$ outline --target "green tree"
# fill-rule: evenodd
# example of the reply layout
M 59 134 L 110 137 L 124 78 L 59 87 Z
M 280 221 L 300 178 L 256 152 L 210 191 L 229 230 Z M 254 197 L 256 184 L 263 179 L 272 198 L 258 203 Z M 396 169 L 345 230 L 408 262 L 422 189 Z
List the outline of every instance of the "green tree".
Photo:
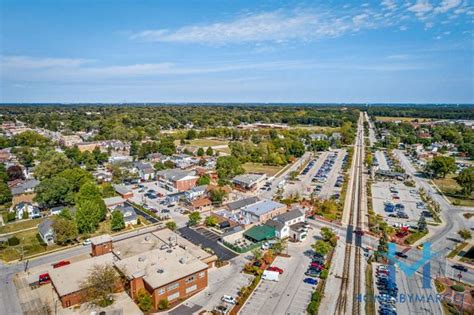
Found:
M 73 220 L 74 218 L 73 214 L 71 212 L 68 208 L 63 208 L 58 215 L 58 218 L 61 218 L 69 220 Z
M 169 222 L 166 222 L 165 226 L 172 231 L 176 230 L 177 226 L 176 222 L 172 221 L 167 221 Z
M 474 189 L 474 167 L 470 167 L 461 171 L 457 177 L 455 177 L 456 182 L 460 185 L 462 189 L 462 193 L 466 196 L 470 196 Z
M 209 175 L 206 174 L 202 176 L 201 175 L 197 182 L 197 185 L 209 185 L 211 181 Z
M 205 225 L 209 227 L 213 227 L 218 225 L 218 221 L 216 217 L 212 216 L 207 216 L 209 217 L 206 217 L 205 221 Z
M 51 178 L 55 175 L 67 169 L 73 168 L 73 162 L 62 153 L 54 151 L 50 151 L 46 153 L 39 165 L 35 169 L 35 176 L 39 179 Z
M 433 177 L 438 178 L 438 177 L 445 178 L 447 174 L 455 172 L 457 168 L 455 163 L 455 159 L 453 157 L 437 156 L 436 156 L 428 163 L 427 164 L 427 170 Z
M 188 224 L 190 225 L 194 225 L 198 224 L 201 220 L 202 219 L 200 213 L 196 211 L 197 212 L 193 212 L 188 216 L 189 218 Z
M 110 220 L 111 226 L 111 230 L 113 231 L 117 231 L 121 230 L 125 228 L 125 225 L 123 213 L 117 210 L 116 210 L 112 212 L 111 217 L 111 222 Z
M 191 140 L 196 138 L 197 134 L 195 130 L 193 129 L 191 129 L 187 131 L 186 136 L 186 140 Z
M 263 258 L 263 254 L 261 249 L 260 248 L 256 248 L 251 251 L 255 261 L 256 259 L 257 261 L 262 259 Z
M 10 190 L 8 186 L 5 182 L 1 181 L 0 182 L 0 204 L 5 204 L 11 202 L 12 198 L 12 195 Z
M 54 219 L 52 226 L 55 236 L 55 242 L 60 245 L 63 245 L 74 241 L 78 236 L 78 229 L 76 223 L 73 221 L 59 216 Z
M 203 148 L 201 147 L 199 147 L 197 151 L 197 156 L 201 156 L 200 157 L 204 156 L 205 152 Z
M 136 300 L 137 304 L 142 311 L 147 312 L 151 311 L 153 307 L 153 303 L 151 295 L 144 289 L 140 289 L 138 292 Z
M 162 162 L 158 162 L 154 164 L 154 168 L 156 171 L 160 171 L 166 169 L 166 167 Z
M 224 180 L 228 180 L 239 174 L 243 174 L 245 171 L 242 166 L 241 163 L 236 157 L 232 156 L 222 156 L 224 157 L 219 157 L 217 158 L 216 167 L 217 172 L 220 179 Z
M 330 244 L 326 242 L 321 240 L 317 240 L 314 244 L 311 245 L 312 249 L 318 254 L 323 255 L 323 256 L 328 254 L 332 248 Z
M 101 307 L 105 307 L 113 303 L 112 296 L 121 280 L 119 275 L 113 266 L 108 264 L 102 265 L 96 265 L 90 269 L 88 274 L 85 279 L 80 285 L 81 289 L 86 292 L 87 300 Z
M 218 189 L 213 189 L 209 192 L 210 198 L 213 203 L 217 205 L 221 205 L 224 199 L 227 195 L 227 192 L 223 189 L 222 189 L 216 188 Z
M 279 254 L 283 252 L 287 249 L 288 245 L 288 242 L 289 241 L 285 240 L 278 239 L 277 242 L 272 245 L 272 250 L 277 254 Z
M 213 147 L 208 147 L 206 151 L 206 155 L 209 156 L 213 156 L 214 152 L 212 148 Z
M 471 232 L 467 229 L 462 229 L 458 231 L 459 236 L 465 240 L 467 240 L 471 238 L 472 236 Z
M 59 205 L 71 205 L 74 200 L 74 193 L 73 188 L 70 182 L 66 178 L 62 177 L 55 176 L 54 178 L 44 178 L 36 188 L 36 192 L 35 201 L 41 205 L 47 207 L 53 207 Z

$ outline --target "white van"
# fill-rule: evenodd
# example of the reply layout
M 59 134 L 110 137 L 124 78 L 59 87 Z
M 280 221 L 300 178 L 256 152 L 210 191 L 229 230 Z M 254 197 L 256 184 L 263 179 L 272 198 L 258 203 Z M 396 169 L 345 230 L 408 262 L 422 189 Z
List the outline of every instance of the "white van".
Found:
M 273 281 L 278 282 L 279 280 L 279 272 L 275 271 L 264 270 L 263 274 L 262 275 L 262 279 L 265 280 Z

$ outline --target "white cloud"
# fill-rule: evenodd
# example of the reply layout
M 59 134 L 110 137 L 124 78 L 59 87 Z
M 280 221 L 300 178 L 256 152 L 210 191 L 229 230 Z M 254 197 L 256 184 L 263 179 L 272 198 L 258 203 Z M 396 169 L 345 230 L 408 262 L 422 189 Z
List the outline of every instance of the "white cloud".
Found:
M 314 12 L 296 11 L 286 14 L 281 11 L 277 11 L 252 15 L 247 15 L 228 22 L 223 22 L 197 26 L 187 26 L 174 30 L 163 29 L 149 30 L 133 33 L 130 38 L 140 40 L 155 42 L 176 42 L 187 43 L 220 44 L 250 42 L 282 42 L 294 40 L 310 41 L 317 39 L 340 36 L 346 33 L 356 31 L 360 29 L 372 27 L 369 16 L 365 13 L 350 15 L 339 16 L 327 11 Z
M 390 10 L 395 10 L 397 8 L 397 4 L 396 4 L 395 0 L 383 0 L 381 3 L 384 8 Z
M 417 2 L 413 5 L 409 7 L 408 6 L 408 11 L 410 11 L 414 13 L 418 16 L 422 16 L 429 12 L 433 10 L 433 6 L 431 4 L 428 0 L 417 0 Z
M 457 7 L 461 4 L 461 0 L 443 0 L 439 6 L 434 9 L 435 12 L 438 13 L 445 13 L 448 11 Z
M 85 59 L 63 58 L 42 58 L 23 56 L 0 56 L 0 63 L 2 67 L 6 67 L 24 69 L 39 69 L 43 68 L 66 67 L 78 67 L 84 64 L 93 62 L 93 60 Z

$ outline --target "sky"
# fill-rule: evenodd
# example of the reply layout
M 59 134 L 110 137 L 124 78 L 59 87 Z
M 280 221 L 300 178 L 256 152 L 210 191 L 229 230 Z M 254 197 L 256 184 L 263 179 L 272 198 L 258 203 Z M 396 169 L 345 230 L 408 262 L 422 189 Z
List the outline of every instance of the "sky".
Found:
M 266 102 L 359 103 L 474 103 L 474 5 L 468 0 L 295 1 L 159 0 L 150 1 L 138 0 L 49 0 L 0 0 L 0 102 L 54 102 L 69 103 L 92 102 Z

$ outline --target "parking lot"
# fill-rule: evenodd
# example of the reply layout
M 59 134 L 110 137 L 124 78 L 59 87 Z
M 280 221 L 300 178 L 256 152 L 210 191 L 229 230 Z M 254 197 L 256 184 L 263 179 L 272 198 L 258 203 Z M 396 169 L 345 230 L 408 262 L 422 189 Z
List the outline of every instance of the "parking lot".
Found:
M 332 197 L 338 199 L 341 191 L 344 178 L 343 174 L 342 169 L 343 160 L 346 154 L 346 150 L 337 150 L 332 160 L 333 162 L 327 167 L 325 172 L 326 176 L 326 181 L 321 183 L 316 181 L 315 183 L 321 185 L 322 187 L 319 193 L 315 192 L 317 196 L 323 199 L 328 199 Z
M 310 230 L 310 235 L 304 243 L 290 243 L 288 249 L 288 253 L 291 257 L 284 257 L 278 256 L 272 265 L 280 268 L 284 270 L 280 276 L 278 282 L 262 280 L 241 310 L 240 314 L 302 314 L 306 314 L 306 308 L 310 301 L 312 292 L 315 286 L 304 282 L 306 271 L 311 262 L 311 257 L 306 253 L 310 248 L 313 237 L 314 230 Z
M 384 151 L 378 150 L 375 153 L 375 164 L 380 170 L 384 170 L 389 171 L 390 169 L 386 158 L 386 154 Z
M 222 260 L 230 260 L 238 255 L 225 247 L 217 243 L 218 235 L 216 239 L 216 234 L 202 228 L 202 229 L 210 233 L 205 233 L 204 234 L 202 230 L 198 231 L 188 227 L 184 227 L 177 230 L 178 233 L 186 239 L 197 245 L 199 245 L 204 248 L 208 248 L 212 249 L 217 256 Z
M 397 181 L 390 182 L 378 182 L 372 185 L 373 208 L 376 213 L 382 215 L 391 226 L 402 224 L 409 226 L 416 226 L 421 215 L 424 211 L 427 222 L 431 221 L 431 219 L 426 211 L 428 211 L 422 201 L 416 188 L 408 187 L 402 183 Z M 403 211 L 409 218 L 396 217 L 398 212 Z M 403 205 L 403 210 L 400 209 L 401 206 L 396 205 Z

